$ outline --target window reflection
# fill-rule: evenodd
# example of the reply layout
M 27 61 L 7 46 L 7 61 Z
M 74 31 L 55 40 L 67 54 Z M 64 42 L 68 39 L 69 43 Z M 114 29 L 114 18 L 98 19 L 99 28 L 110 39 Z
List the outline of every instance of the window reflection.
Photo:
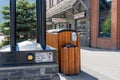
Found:
M 100 4 L 99 9 L 100 7 L 99 12 L 99 37 L 111 37 L 111 0 L 99 0 L 99 6 Z

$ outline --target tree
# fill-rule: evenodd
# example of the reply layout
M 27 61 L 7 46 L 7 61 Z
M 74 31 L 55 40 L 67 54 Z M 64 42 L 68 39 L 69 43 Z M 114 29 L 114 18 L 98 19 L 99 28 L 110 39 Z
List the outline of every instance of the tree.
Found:
M 30 0 L 17 0 L 16 11 L 16 28 L 17 34 L 16 38 L 17 36 L 17 41 L 23 41 L 27 39 L 34 39 L 36 34 L 35 28 L 36 26 L 36 14 L 35 7 L 35 3 L 31 2 L 28 1 Z M 9 31 L 10 29 L 9 25 L 10 21 L 10 6 L 7 5 L 6 7 L 5 5 L 1 11 L 2 15 L 3 13 L 3 17 L 5 20 L 6 21 L 1 24 L 2 25 L 1 28 L 2 32 L 6 35 L 9 35 Z

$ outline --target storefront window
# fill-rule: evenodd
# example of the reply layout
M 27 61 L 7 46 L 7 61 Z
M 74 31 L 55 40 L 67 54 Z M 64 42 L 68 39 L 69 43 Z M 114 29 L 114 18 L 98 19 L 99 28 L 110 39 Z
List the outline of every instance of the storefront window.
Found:
M 87 33 L 87 30 L 86 19 L 80 19 L 76 20 L 76 31 L 80 33 L 80 36 L 85 37 L 86 37 Z
M 99 37 L 111 37 L 111 1 L 113 0 L 99 0 Z

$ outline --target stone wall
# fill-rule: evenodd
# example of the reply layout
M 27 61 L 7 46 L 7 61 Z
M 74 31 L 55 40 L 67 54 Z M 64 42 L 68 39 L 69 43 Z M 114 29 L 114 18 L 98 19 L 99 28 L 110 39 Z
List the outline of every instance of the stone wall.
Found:
M 57 73 L 59 72 L 58 67 L 59 66 L 55 65 L 51 64 L 53 65 L 43 65 L 29 66 L 14 67 L 1 67 L 0 70 L 0 80 L 59 80 L 59 77 Z

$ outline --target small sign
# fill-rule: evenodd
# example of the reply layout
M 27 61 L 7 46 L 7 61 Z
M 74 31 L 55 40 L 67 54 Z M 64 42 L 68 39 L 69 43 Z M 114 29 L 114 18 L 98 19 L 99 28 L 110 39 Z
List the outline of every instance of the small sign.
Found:
M 74 31 L 72 34 L 72 41 L 75 42 L 77 41 L 77 35 Z
M 82 12 L 74 15 L 74 19 L 84 18 L 85 16 L 85 12 Z
M 57 23 L 59 23 L 66 22 L 66 18 L 52 18 L 52 22 Z
M 46 25 L 52 25 L 52 22 L 46 22 Z
M 39 53 L 35 53 L 35 61 L 36 63 L 45 62 L 52 62 L 53 60 L 53 53 L 51 52 L 37 52 Z

